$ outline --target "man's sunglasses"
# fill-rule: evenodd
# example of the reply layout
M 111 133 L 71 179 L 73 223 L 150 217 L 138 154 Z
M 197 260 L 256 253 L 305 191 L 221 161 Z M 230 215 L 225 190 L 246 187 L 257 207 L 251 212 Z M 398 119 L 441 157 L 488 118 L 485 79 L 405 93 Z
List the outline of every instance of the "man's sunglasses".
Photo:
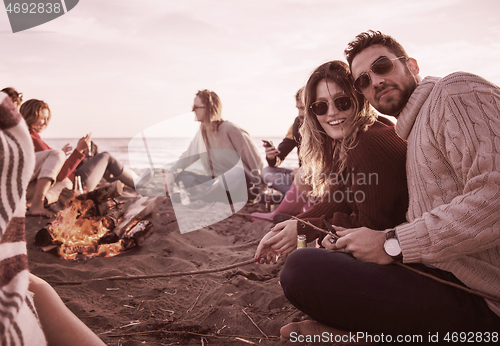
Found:
M 336 108 L 340 111 L 345 111 L 349 110 L 352 106 L 352 100 L 350 97 L 346 96 L 341 96 L 333 100 L 333 103 Z M 321 116 L 326 114 L 328 111 L 329 106 L 329 102 L 323 101 L 317 101 L 310 105 L 310 107 L 311 111 L 317 116 Z
M 393 60 L 405 59 L 407 58 L 403 56 L 391 59 L 385 56 L 382 56 L 375 61 L 371 66 L 370 69 L 360 74 L 354 83 L 354 88 L 358 93 L 362 93 L 364 89 L 368 88 L 371 83 L 371 78 L 368 72 L 372 72 L 377 75 L 382 76 L 386 75 L 392 72 L 394 68 Z

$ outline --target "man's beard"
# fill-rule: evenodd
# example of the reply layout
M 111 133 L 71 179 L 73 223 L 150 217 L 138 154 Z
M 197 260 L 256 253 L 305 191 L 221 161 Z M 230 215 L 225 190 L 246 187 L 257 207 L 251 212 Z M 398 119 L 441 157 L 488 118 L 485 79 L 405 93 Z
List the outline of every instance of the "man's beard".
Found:
M 377 107 L 374 107 L 381 113 L 387 115 L 393 116 L 397 118 L 402 110 L 406 105 L 413 92 L 417 86 L 417 82 L 414 76 L 407 70 L 406 76 L 407 78 L 401 88 L 397 86 L 397 89 L 400 93 L 398 98 L 394 100 L 395 102 L 390 103 L 383 105 L 379 103 Z

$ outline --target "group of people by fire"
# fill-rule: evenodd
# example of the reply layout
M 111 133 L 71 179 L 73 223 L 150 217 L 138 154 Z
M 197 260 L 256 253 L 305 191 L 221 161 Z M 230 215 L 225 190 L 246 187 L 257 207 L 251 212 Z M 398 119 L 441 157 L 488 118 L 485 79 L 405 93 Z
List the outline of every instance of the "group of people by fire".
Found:
M 230 149 L 239 152 L 249 195 L 253 193 L 256 181 L 270 182 L 284 195 L 276 210 L 269 213 L 254 213 L 252 221 L 272 221 L 274 225 L 256 248 L 255 263 L 272 264 L 282 254 L 289 254 L 280 275 L 280 283 L 287 299 L 311 319 L 284 325 L 280 332 L 282 341 L 296 341 L 300 335 L 320 335 L 325 332 L 342 337 L 356 331 L 389 336 L 432 333 L 472 332 L 497 341 L 500 328 L 500 167 L 500 88 L 473 73 L 457 72 L 444 77 L 421 77 L 418 64 L 392 36 L 372 30 L 358 34 L 345 48 L 346 62 L 337 60 L 326 62 L 313 70 L 305 86 L 298 91 L 295 98 L 299 113 L 288 135 L 277 148 L 270 142 L 264 143 L 268 167 L 264 168 L 263 161 L 248 133 L 231 122 L 222 119 L 220 98 L 213 91 L 201 90 L 195 96 L 193 110 L 201 129 L 177 164 L 181 170 L 190 164 L 200 143 L 211 149 Z M 10 87 L 0 94 L 1 162 L 2 202 L 0 206 L 0 226 L 1 246 L 12 250 L 1 252 L 0 267 L 2 277 L 0 303 L 2 330 L 1 339 L 9 344 L 41 345 L 40 340 L 47 340 L 49 344 L 64 344 L 64 337 L 72 336 L 71 344 L 98 345 L 103 342 L 67 309 L 49 284 L 30 274 L 28 269 L 23 219 L 25 214 L 52 217 L 45 205 L 61 188 L 70 186 L 75 175 L 80 176 L 87 190 L 93 190 L 103 178 L 119 180 L 134 189 L 135 183 L 133 173 L 109 153 L 93 151 L 90 134 L 80 138 L 74 150 L 68 144 L 61 150 L 53 150 L 39 136 L 51 118 L 49 106 L 41 100 L 22 101 L 22 95 Z M 169 179 L 191 185 L 208 181 L 214 167 L 206 164 L 207 176 L 184 172 Z M 294 146 L 298 148 L 300 167 L 294 171 L 278 167 Z M 302 234 L 312 246 L 297 249 L 297 238 Z M 396 125 L 380 114 L 397 118 Z M 62 325 L 56 332 L 54 320 Z M 26 212 L 26 196 L 31 205 Z

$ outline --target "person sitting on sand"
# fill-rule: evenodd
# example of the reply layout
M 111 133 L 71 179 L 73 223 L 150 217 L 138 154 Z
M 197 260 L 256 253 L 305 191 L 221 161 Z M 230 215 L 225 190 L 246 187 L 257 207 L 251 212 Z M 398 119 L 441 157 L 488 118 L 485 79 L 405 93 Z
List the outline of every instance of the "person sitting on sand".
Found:
M 287 135 L 279 145 L 277 150 L 273 145 L 269 146 L 264 143 L 267 161 L 269 166 L 264 168 L 262 175 L 263 182 L 267 184 L 271 183 L 273 188 L 280 192 L 284 195 L 279 205 L 273 212 L 263 213 L 256 212 L 251 214 L 253 222 L 267 221 L 272 221 L 276 215 L 296 215 L 309 209 L 312 205 L 306 195 L 310 190 L 309 186 L 301 184 L 299 180 L 294 178 L 300 175 L 300 168 L 301 164 L 300 155 L 300 145 L 302 138 L 300 130 L 304 118 L 303 87 L 297 91 L 295 96 L 297 109 L 299 113 L 294 122 Z M 296 146 L 299 159 L 299 167 L 293 170 L 285 168 L 277 167 Z
M 47 150 L 47 151 L 35 153 L 35 166 L 28 188 L 28 195 L 31 201 L 31 204 L 27 212 L 27 215 L 34 216 L 41 216 L 49 218 L 54 214 L 45 208 L 45 197 L 53 185 L 56 181 L 56 178 L 65 160 L 65 155 L 63 151 L 59 150 Z M 10 87 L 2 89 L 11 99 L 18 112 L 22 102 L 22 93 L 17 92 L 14 88 Z
M 291 188 L 293 181 L 293 176 L 296 170 L 279 167 L 280 165 L 294 148 L 297 148 L 297 153 L 299 157 L 299 168 L 300 166 L 300 150 L 301 136 L 299 131 L 304 119 L 304 106 L 302 97 L 303 89 L 305 88 L 300 88 L 295 95 L 296 105 L 298 114 L 284 139 L 282 140 L 277 149 L 270 141 L 270 146 L 266 143 L 262 144 L 264 145 L 268 166 L 263 169 L 262 174 L 262 179 L 265 184 L 271 183 L 274 189 L 284 194 Z
M 376 115 L 363 96 L 355 92 L 347 64 L 341 61 L 333 61 L 320 65 L 311 75 L 305 88 L 305 120 L 301 130 L 303 140 L 301 148 L 302 168 L 304 182 L 312 187 L 312 196 L 320 196 L 320 201 L 298 217 L 324 230 L 326 219 L 332 225 L 346 227 L 357 227 L 365 225 L 382 230 L 404 221 L 408 203 L 405 169 L 406 142 L 398 137 L 391 122 Z M 295 220 L 288 220 L 277 224 L 261 241 L 256 252 L 255 258 L 268 263 L 278 254 L 290 252 L 296 248 L 298 234 L 305 234 L 308 243 L 318 238 L 324 243 L 323 234 L 310 226 Z M 325 244 L 330 245 L 327 235 Z
M 68 178 L 71 183 L 76 175 L 81 177 L 83 188 L 89 191 L 93 191 L 105 174 L 109 172 L 114 178 L 119 180 L 131 188 L 135 188 L 132 172 L 116 159 L 108 152 L 102 152 L 92 157 L 86 162 L 78 167 L 80 163 L 85 157 L 84 152 L 90 148 L 91 142 L 91 136 L 88 134 L 78 141 L 76 148 L 72 151 L 71 145 L 67 144 L 63 147 L 63 151 L 71 154 L 66 160 L 57 177 L 57 181 L 62 181 Z M 40 133 L 47 127 L 51 117 L 51 113 L 48 104 L 43 101 L 35 99 L 31 99 L 22 104 L 20 111 L 27 123 L 36 153 L 52 149 L 40 138 Z
M 0 181 L 2 194 L 0 200 L 0 243 L 2 247 L 0 254 L 0 275 L 1 279 L 0 292 L 0 337 L 2 344 L 16 346 L 70 345 L 81 346 L 94 346 L 105 345 L 91 330 L 68 309 L 52 287 L 42 279 L 30 274 L 27 256 L 25 220 L 24 214 L 26 206 L 26 189 L 35 164 L 33 146 L 25 123 L 9 97 L 5 93 L 0 93 L 0 158 Z
M 232 122 L 222 119 L 222 105 L 219 97 L 215 92 L 204 89 L 197 92 L 192 109 L 195 114 L 195 120 L 200 122 L 200 128 L 187 149 L 170 169 L 167 179 L 170 187 L 173 181 L 182 181 L 186 187 L 192 187 L 209 181 L 221 174 L 233 169 L 233 161 L 227 159 L 228 150 L 239 153 L 242 162 L 248 190 L 260 182 L 260 176 L 263 166 L 263 160 L 255 144 L 247 132 Z M 189 166 L 200 159 L 206 174 L 199 174 L 185 170 Z M 198 198 L 209 198 L 211 192 L 216 189 L 209 189 L 199 193 Z M 202 154 L 206 151 L 207 155 Z

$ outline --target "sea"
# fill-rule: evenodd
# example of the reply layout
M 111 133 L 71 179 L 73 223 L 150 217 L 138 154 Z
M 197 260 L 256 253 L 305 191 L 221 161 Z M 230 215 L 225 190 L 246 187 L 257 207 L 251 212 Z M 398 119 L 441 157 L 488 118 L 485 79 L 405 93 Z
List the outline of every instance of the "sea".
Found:
M 137 141 L 130 138 L 93 138 L 92 140 L 98 147 L 99 152 L 107 151 L 125 165 L 129 167 L 139 174 L 147 168 L 151 168 L 149 158 L 136 144 L 143 145 Z M 193 138 L 150 138 L 147 140 L 148 148 L 152 156 L 159 157 L 165 161 L 165 165 L 175 162 L 188 147 Z M 42 138 L 52 149 L 59 149 L 69 143 L 74 148 L 78 142 L 78 138 Z M 264 146 L 262 144 L 262 139 L 271 140 L 277 148 L 283 137 L 251 137 L 259 150 L 266 166 Z M 298 156 L 295 148 L 287 157 L 280 167 L 293 169 L 298 167 Z

